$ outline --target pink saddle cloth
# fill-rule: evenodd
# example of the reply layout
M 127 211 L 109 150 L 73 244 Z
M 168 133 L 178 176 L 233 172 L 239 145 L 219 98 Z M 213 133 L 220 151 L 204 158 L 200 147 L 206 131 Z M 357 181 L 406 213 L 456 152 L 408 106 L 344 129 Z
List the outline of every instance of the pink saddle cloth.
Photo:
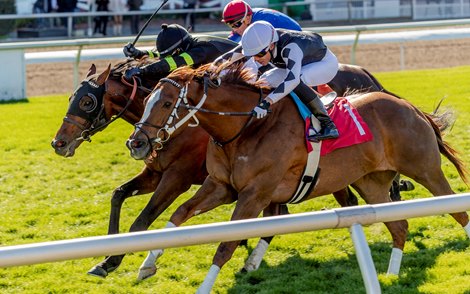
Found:
M 373 136 L 368 127 L 358 112 L 349 102 L 346 98 L 340 97 L 334 100 L 332 106 L 328 109 L 328 113 L 335 124 L 340 135 L 337 139 L 331 139 L 323 140 L 322 143 L 320 155 L 323 156 L 339 148 L 342 148 L 366 142 L 372 140 Z M 309 116 L 306 120 L 305 130 L 307 135 L 310 122 Z M 310 142 L 307 142 L 308 153 L 312 150 Z

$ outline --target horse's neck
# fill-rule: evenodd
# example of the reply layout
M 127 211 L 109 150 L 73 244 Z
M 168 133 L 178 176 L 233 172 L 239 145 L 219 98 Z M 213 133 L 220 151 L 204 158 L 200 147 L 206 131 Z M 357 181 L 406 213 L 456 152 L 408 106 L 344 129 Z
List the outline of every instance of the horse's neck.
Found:
M 124 109 L 129 102 L 129 100 L 131 97 L 131 92 L 122 91 L 122 95 L 113 95 L 111 99 L 113 100 L 111 102 L 113 111 L 112 115 L 117 115 L 121 112 L 121 118 L 127 122 L 131 124 L 137 123 L 140 119 L 144 111 L 144 104 L 143 102 L 147 94 L 141 90 L 137 90 L 137 91 L 133 100 L 125 110 Z
M 242 86 L 223 85 L 218 88 L 209 88 L 207 92 L 207 97 L 201 108 L 212 111 L 228 113 L 229 112 L 244 112 L 249 113 L 257 105 L 260 98 L 260 93 Z M 242 129 L 250 118 L 250 115 L 220 115 L 199 111 L 196 116 L 198 117 L 201 127 L 205 129 L 213 138 L 219 141 L 225 141 L 232 138 Z M 188 96 L 191 100 L 191 104 L 196 105 L 200 102 L 204 94 L 202 84 L 192 82 L 189 91 Z

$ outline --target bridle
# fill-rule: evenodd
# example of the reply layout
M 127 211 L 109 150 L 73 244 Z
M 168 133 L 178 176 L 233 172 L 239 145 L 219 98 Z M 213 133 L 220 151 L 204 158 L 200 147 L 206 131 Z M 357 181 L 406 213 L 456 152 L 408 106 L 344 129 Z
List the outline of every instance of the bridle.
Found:
M 156 150 L 162 150 L 165 142 L 167 142 L 175 131 L 192 118 L 195 122 L 194 124 L 189 124 L 190 127 L 195 127 L 199 125 L 199 121 L 196 116 L 197 111 L 224 116 L 249 116 L 249 118 L 244 125 L 235 136 L 228 140 L 220 142 L 212 138 L 212 142 L 221 147 L 232 142 L 239 137 L 252 121 L 253 119 L 253 112 L 223 112 L 210 110 L 202 108 L 207 98 L 208 88 L 211 87 L 217 87 L 221 85 L 213 82 L 210 78 L 208 74 L 205 74 L 203 78 L 203 96 L 195 107 L 190 105 L 187 96 L 188 93 L 189 81 L 184 86 L 169 78 L 164 78 L 160 79 L 160 83 L 168 83 L 177 88 L 180 89 L 177 100 L 164 126 L 159 126 L 146 122 L 140 122 L 135 125 L 135 129 L 140 131 L 145 135 L 149 145 Z M 154 138 L 150 138 L 149 134 L 141 126 L 148 126 L 157 129 L 157 136 Z M 178 117 L 178 111 L 179 107 L 184 107 L 190 111 L 176 123 L 173 122 L 180 117 Z M 262 98 L 262 92 L 260 88 L 260 102 Z M 154 148 L 154 144 L 159 145 Z
M 79 93 L 83 93 L 78 100 L 85 95 L 93 99 L 96 105 L 100 105 L 99 109 L 94 108 L 90 111 L 85 111 L 75 108 L 79 107 L 74 104 L 76 107 L 70 110 L 64 118 L 63 121 L 74 125 L 82 130 L 80 137 L 76 138 L 77 141 L 86 141 L 91 142 L 91 136 L 102 130 L 124 114 L 133 102 L 138 88 L 146 92 L 150 92 L 148 89 L 138 85 L 138 83 L 133 76 L 133 84 L 128 83 L 122 76 L 121 81 L 128 86 L 132 86 L 132 90 L 131 95 L 123 109 L 109 120 L 106 120 L 105 114 L 104 95 L 108 91 L 106 83 L 98 85 L 92 81 L 85 81 L 80 84 L 82 85 L 74 96 L 78 96 Z M 92 122 L 88 128 L 83 124 L 69 117 L 68 114 L 73 114 Z M 120 96 L 127 99 L 127 97 L 119 93 L 114 93 L 110 96 Z

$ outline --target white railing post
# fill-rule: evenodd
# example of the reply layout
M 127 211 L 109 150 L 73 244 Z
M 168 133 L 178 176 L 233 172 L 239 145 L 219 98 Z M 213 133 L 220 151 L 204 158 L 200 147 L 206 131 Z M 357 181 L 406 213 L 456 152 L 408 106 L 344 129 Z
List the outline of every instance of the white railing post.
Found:
M 2 81 L 2 85 L 0 88 L 0 101 L 5 100 L 20 100 L 26 98 L 26 79 L 25 60 L 24 49 L 12 49 L 10 50 L 4 50 L 0 51 L 0 62 L 1 66 L 0 71 L 0 80 Z
M 376 271 L 371 254 L 362 226 L 360 224 L 354 223 L 349 229 L 353 243 L 355 248 L 356 254 L 366 290 L 366 293 L 371 294 L 377 294 L 381 293 L 381 290 Z
M 82 45 L 78 47 L 76 58 L 74 65 L 74 69 L 73 73 L 74 73 L 73 85 L 74 89 L 78 87 L 80 75 L 79 77 L 79 68 L 81 56 L 81 54 L 83 46 Z
M 402 41 L 400 44 L 400 68 L 402 71 L 405 70 L 405 49 L 404 44 Z

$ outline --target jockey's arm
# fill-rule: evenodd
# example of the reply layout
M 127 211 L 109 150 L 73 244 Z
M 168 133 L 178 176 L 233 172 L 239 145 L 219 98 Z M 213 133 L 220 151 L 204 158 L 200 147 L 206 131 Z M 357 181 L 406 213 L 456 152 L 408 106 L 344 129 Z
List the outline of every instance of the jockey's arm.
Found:
M 220 65 L 224 64 L 224 67 L 226 67 L 238 61 L 239 61 L 245 57 L 241 52 L 242 51 L 242 47 L 243 46 L 239 45 L 238 46 L 224 54 L 215 59 L 212 63 L 208 71 L 215 72 Z M 227 62 L 228 60 L 228 63 L 224 63 Z
M 290 43 L 284 47 L 281 52 L 282 59 L 283 59 L 286 65 L 286 69 L 285 78 L 283 82 L 269 94 L 265 99 L 272 104 L 277 102 L 282 98 L 286 96 L 298 86 L 300 82 L 301 70 L 302 66 L 302 62 L 304 54 L 300 47 L 295 43 Z
M 159 52 L 158 52 L 155 47 L 154 49 L 150 50 L 148 50 L 144 51 L 145 55 L 148 55 L 150 59 L 151 58 L 159 58 L 160 56 Z
M 156 76 L 160 77 L 168 74 L 179 67 L 186 66 L 192 66 L 195 62 L 190 51 L 184 52 L 178 55 L 172 56 L 168 56 L 153 63 L 142 67 L 142 74 L 148 76 Z

